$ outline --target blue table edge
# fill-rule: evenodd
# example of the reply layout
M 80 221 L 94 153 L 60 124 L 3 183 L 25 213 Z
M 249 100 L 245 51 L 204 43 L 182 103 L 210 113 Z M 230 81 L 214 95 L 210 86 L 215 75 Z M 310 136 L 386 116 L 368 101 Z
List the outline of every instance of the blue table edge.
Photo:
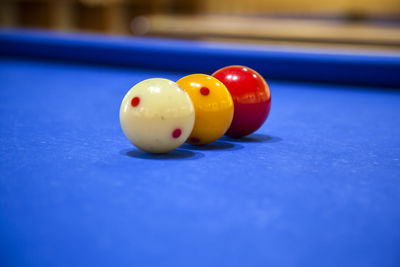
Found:
M 268 79 L 347 84 L 396 88 L 400 88 L 400 53 L 372 51 L 368 52 L 360 52 L 338 49 L 324 49 L 290 48 L 275 46 L 245 45 L 213 42 L 142 37 L 118 36 L 82 33 L 67 33 L 39 30 L 0 29 L 0 56 L 11 57 L 24 57 L 110 65 L 139 68 L 161 69 L 186 72 L 210 74 L 222 67 L 229 65 L 244 65 L 254 69 Z

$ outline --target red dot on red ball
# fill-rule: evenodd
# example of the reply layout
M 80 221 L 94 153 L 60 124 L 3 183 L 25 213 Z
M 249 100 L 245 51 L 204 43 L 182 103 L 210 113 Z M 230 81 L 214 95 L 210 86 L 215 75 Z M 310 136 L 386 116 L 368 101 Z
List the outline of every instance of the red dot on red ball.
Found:
M 200 92 L 201 94 L 206 96 L 207 95 L 211 92 L 210 91 L 207 87 L 202 87 L 200 90 Z
M 131 105 L 134 107 L 138 106 L 140 102 L 140 98 L 138 97 L 134 97 L 131 101 Z
M 172 132 L 172 137 L 175 138 L 179 138 L 181 136 L 182 132 L 182 130 L 178 128 L 176 129 Z

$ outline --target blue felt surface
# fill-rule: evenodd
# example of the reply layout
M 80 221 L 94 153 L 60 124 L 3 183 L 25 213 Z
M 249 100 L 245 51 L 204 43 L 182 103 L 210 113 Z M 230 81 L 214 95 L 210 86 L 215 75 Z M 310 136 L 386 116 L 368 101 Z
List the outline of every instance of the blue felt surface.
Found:
M 400 92 L 358 87 L 306 84 L 270 81 L 272 96 L 272 110 L 268 121 L 256 134 L 241 140 L 223 139 L 207 147 L 198 148 L 187 145 L 169 155 L 153 156 L 137 151 L 123 136 L 118 119 L 119 105 L 124 95 L 133 84 L 149 77 L 163 77 L 178 80 L 184 73 L 150 71 L 143 69 L 128 69 L 4 58 L 0 62 L 0 262 L 2 266 L 289 266 L 400 266 Z
M 241 45 L 222 43 L 146 38 L 120 37 L 99 35 L 57 33 L 38 31 L 7 30 L 3 28 L 0 32 L 0 55 L 46 58 L 144 68 L 161 69 L 190 72 L 211 73 L 220 68 L 228 65 L 241 64 L 255 69 L 269 79 L 280 79 L 301 81 L 352 84 L 396 88 L 400 87 L 400 53 L 396 52 L 365 51 L 361 52 L 351 50 L 304 48 L 285 48 L 278 46 Z

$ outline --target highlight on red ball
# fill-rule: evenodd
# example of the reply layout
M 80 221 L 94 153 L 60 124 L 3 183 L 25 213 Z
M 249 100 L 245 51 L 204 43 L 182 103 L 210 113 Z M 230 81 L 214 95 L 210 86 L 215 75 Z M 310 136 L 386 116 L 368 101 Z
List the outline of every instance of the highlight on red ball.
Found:
M 271 96 L 269 88 L 266 82 L 262 76 L 254 70 L 248 67 L 237 65 L 223 67 L 211 75 L 223 83 L 231 94 L 234 104 L 234 115 L 231 125 L 225 135 L 237 138 L 251 134 L 260 128 L 266 120 L 269 114 L 271 107 Z

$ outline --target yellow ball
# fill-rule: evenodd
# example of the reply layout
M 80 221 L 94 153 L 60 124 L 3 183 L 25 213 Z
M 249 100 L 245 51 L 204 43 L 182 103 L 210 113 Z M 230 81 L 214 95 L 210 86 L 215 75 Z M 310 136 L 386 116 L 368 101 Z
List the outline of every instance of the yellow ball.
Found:
M 224 84 L 217 79 L 211 76 L 203 74 L 193 74 L 184 77 L 177 81 L 177 84 L 189 94 L 195 109 L 195 123 L 192 131 L 187 141 L 189 144 L 202 145 L 207 144 L 215 141 L 225 134 L 229 127 L 232 121 L 234 112 L 234 104 L 231 96 Z

